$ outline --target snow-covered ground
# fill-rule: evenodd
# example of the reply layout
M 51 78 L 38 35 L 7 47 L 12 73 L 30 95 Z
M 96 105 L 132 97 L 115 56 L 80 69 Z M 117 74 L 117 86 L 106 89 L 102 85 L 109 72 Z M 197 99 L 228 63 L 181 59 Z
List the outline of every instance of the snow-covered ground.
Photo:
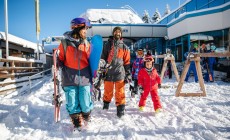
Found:
M 174 77 L 172 80 L 164 79 L 164 85 L 171 85 L 171 87 L 159 89 L 159 93 L 164 110 L 164 112 L 155 116 L 150 98 L 148 98 L 145 112 L 140 112 L 137 107 L 139 96 L 134 99 L 130 98 L 130 92 L 127 93 L 127 103 L 125 115 L 122 119 L 116 118 L 116 108 L 113 100 L 108 111 L 102 110 L 102 101 L 95 101 L 95 106 L 92 115 L 92 121 L 88 124 L 88 128 L 79 133 L 73 135 L 70 131 L 72 127 L 69 117 L 65 109 L 65 105 L 62 106 L 61 111 L 61 123 L 55 123 L 54 121 L 53 112 L 54 108 L 52 104 L 53 84 L 51 78 L 47 77 L 41 85 L 33 89 L 32 93 L 20 94 L 16 94 L 5 96 L 0 96 L 0 140 L 10 139 L 21 140 L 27 139 L 31 140 L 38 139 L 86 139 L 90 140 L 99 139 L 119 140 L 128 139 L 130 140 L 135 139 L 158 139 L 162 140 L 166 139 L 170 140 L 174 139 L 181 140 L 199 139 L 216 140 L 230 139 L 230 83 L 225 83 L 217 80 L 215 83 L 204 83 L 207 90 L 207 97 L 175 97 L 175 90 L 177 89 L 172 87 L 177 84 Z M 199 91 L 198 83 L 190 82 L 184 84 L 182 90 L 188 90 L 192 92 Z M 126 91 L 128 91 L 128 86 L 126 86 Z

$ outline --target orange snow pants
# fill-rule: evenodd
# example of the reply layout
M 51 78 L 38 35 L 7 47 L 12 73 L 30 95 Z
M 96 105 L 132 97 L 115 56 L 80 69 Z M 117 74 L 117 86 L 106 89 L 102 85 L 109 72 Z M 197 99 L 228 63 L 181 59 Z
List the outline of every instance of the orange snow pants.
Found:
M 103 101 L 110 102 L 111 102 L 111 101 L 113 97 L 114 85 L 115 87 L 115 102 L 116 106 L 120 105 L 124 105 L 126 103 L 125 98 L 125 84 L 124 80 L 120 80 L 122 81 L 115 81 L 117 82 L 109 81 L 104 81 L 104 90 Z

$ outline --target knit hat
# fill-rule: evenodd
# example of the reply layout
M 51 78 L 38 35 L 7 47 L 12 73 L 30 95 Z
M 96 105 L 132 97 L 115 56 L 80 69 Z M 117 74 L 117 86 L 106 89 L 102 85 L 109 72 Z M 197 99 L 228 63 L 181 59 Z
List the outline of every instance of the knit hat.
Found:
M 122 35 L 122 28 L 118 26 L 114 28 L 112 34 L 113 32 L 113 35 L 116 30 L 120 30 Z

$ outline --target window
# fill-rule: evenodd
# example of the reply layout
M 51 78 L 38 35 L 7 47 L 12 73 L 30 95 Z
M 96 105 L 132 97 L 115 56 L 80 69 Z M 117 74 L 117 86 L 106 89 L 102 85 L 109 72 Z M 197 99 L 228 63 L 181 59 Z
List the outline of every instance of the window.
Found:
M 188 12 L 195 11 L 197 9 L 196 6 L 196 0 L 193 0 L 189 2 L 186 6 L 187 13 Z
M 221 5 L 222 4 L 224 4 L 224 0 L 210 0 L 209 7 L 209 8 Z
M 173 21 L 171 20 L 175 19 L 175 12 L 173 13 L 168 16 L 168 22 Z
M 208 8 L 208 6 L 209 0 L 201 0 L 197 1 L 197 10 Z
M 167 24 L 168 22 L 167 21 L 167 17 L 163 19 L 160 23 L 161 24 Z

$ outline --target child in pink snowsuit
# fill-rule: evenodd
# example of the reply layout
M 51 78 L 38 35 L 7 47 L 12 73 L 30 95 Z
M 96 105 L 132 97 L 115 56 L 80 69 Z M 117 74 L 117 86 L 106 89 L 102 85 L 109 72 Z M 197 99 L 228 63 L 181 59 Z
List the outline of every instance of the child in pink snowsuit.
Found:
M 160 98 L 158 95 L 158 86 L 160 89 L 161 85 L 161 79 L 158 74 L 156 69 L 153 66 L 154 60 L 152 56 L 150 55 L 146 55 L 144 59 L 144 68 L 141 69 L 138 74 L 138 86 L 139 90 L 141 93 L 141 97 L 139 103 L 139 107 L 140 111 L 143 111 L 146 104 L 146 101 L 149 94 L 150 92 L 151 98 L 153 102 L 154 109 L 156 113 L 161 111 L 162 105 L 161 107 Z

